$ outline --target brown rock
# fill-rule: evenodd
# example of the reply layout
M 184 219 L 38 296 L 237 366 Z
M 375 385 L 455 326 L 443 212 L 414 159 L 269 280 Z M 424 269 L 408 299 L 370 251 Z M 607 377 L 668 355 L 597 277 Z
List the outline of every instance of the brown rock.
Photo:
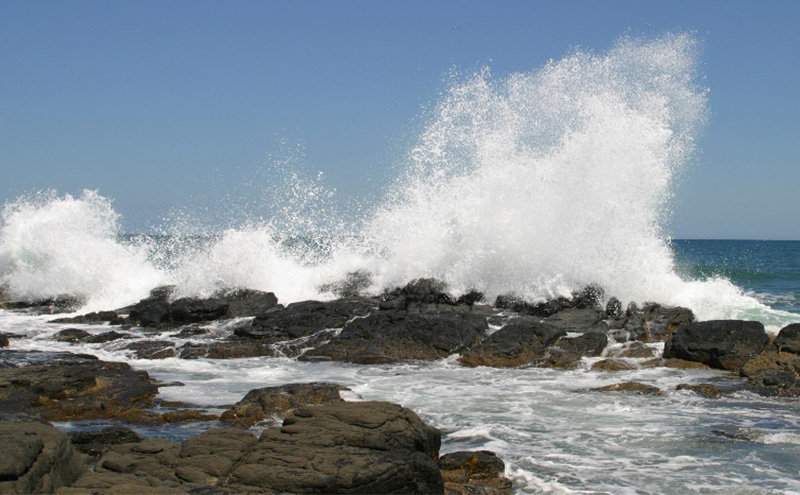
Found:
M 444 455 L 438 460 L 445 486 L 445 493 L 449 495 L 472 495 L 478 493 L 489 495 L 510 495 L 512 486 L 512 482 L 503 476 L 505 466 L 502 460 L 497 457 L 495 453 L 488 451 L 475 451 L 471 452 L 457 452 Z
M 301 406 L 316 404 L 326 404 L 343 402 L 339 394 L 339 390 L 348 390 L 338 384 L 316 383 L 292 384 L 251 390 L 242 400 L 222 414 L 221 420 L 245 427 L 249 427 L 256 423 L 274 415 L 281 416 L 286 416 Z
M 676 390 L 689 390 L 703 396 L 707 398 L 717 398 L 721 396 L 721 392 L 720 388 L 714 385 L 708 384 L 679 384 L 676 388 Z
M 591 368 L 592 370 L 613 371 L 623 371 L 634 370 L 638 367 L 626 361 L 618 359 L 604 359 L 593 364 Z
M 610 392 L 623 392 L 648 395 L 663 395 L 663 391 L 657 387 L 637 382 L 627 382 L 623 383 L 615 384 L 608 386 L 590 389 L 591 391 Z

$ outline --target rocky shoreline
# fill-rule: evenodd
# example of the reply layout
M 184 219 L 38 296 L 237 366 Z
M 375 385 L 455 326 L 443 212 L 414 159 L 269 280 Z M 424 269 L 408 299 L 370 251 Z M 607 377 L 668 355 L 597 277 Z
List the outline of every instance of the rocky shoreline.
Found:
M 91 355 L 14 350 L 14 338 L 24 338 L 24 328 L 19 335 L 2 335 L 0 355 L 0 434 L 18 448 L 0 455 L 0 490 L 4 493 L 470 493 L 511 493 L 511 482 L 504 478 L 503 462 L 489 451 L 461 452 L 438 457 L 442 434 L 402 406 L 379 402 L 346 402 L 340 397 L 341 384 L 307 383 L 255 389 L 220 415 L 192 405 L 161 402 L 157 391 L 162 384 L 126 364 L 102 361 Z M 273 293 L 245 289 L 224 291 L 206 299 L 172 298 L 174 287 L 156 287 L 146 299 L 126 308 L 52 320 L 62 325 L 102 325 L 115 327 L 100 333 L 70 327 L 51 336 L 58 342 L 103 344 L 141 359 L 231 359 L 247 357 L 288 357 L 304 361 L 335 361 L 365 365 L 437 360 L 455 355 L 462 366 L 577 368 L 590 359 L 594 370 L 616 371 L 644 367 L 708 368 L 742 377 L 737 386 L 725 388 L 712 384 L 682 384 L 677 387 L 711 398 L 741 391 L 776 397 L 797 397 L 800 393 L 800 324 L 789 325 L 772 338 L 760 323 L 734 320 L 697 322 L 690 309 L 652 304 L 624 307 L 613 297 L 606 299 L 601 289 L 591 286 L 571 296 L 533 305 L 507 294 L 487 305 L 478 291 L 453 298 L 439 280 L 419 279 L 374 298 L 360 295 L 357 275 L 335 288 L 341 299 L 292 303 L 284 307 Z M 124 427 L 69 438 L 46 422 L 105 419 L 132 425 L 218 420 L 224 427 L 211 429 L 180 444 L 160 439 L 143 439 Z M 2 309 L 43 314 L 73 311 L 80 298 L 66 297 L 35 303 L 0 301 Z M 659 388 L 635 382 L 624 382 L 593 390 L 616 393 L 664 394 Z M 246 428 L 273 423 L 276 416 L 282 423 L 263 430 L 258 439 Z M 225 331 L 216 332 L 208 326 L 212 321 Z

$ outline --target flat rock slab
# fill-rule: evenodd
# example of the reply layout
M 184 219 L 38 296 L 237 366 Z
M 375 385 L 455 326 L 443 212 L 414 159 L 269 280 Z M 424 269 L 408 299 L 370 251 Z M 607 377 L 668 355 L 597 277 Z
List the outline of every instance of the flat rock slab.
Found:
M 435 459 L 438 455 L 441 437 L 439 431 L 426 425 L 411 411 L 400 406 L 383 402 L 362 402 L 335 404 L 301 408 L 284 421 L 283 427 L 265 430 L 255 447 L 233 470 L 228 480 L 228 487 L 245 491 L 250 487 L 292 493 L 444 493 L 443 481 Z

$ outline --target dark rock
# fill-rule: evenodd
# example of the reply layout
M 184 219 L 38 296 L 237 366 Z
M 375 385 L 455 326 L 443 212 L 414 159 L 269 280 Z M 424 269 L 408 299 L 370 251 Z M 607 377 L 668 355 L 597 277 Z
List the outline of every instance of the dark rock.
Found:
M 210 332 L 208 329 L 197 326 L 188 326 L 181 329 L 178 333 L 170 335 L 170 337 L 175 338 L 184 339 L 201 335 L 206 335 Z
M 223 292 L 216 295 L 228 304 L 226 317 L 229 318 L 256 316 L 278 307 L 278 300 L 274 293 L 261 291 L 252 289 L 237 289 Z
M 4 309 L 14 311 L 23 311 L 27 313 L 43 315 L 46 314 L 71 313 L 76 311 L 87 302 L 83 296 L 64 295 L 60 295 L 55 297 L 30 301 L 12 301 L 0 302 L 0 309 Z
M 270 342 L 262 342 L 250 340 L 228 340 L 206 343 L 187 343 L 177 350 L 179 357 L 185 359 L 196 359 L 200 358 L 219 359 L 228 359 L 258 357 L 274 357 L 280 355 Z
M 53 493 L 58 489 L 78 479 L 86 469 L 80 456 L 73 449 L 66 434 L 52 426 L 36 422 L 0 422 L 0 444 L 4 445 L 0 453 L 0 493 Z
M 170 322 L 178 324 L 193 323 L 216 320 L 225 316 L 228 312 L 229 303 L 223 299 L 215 298 L 202 299 L 186 298 L 182 298 L 175 301 L 170 305 L 169 312 L 169 318 Z
M 350 320 L 358 316 L 366 316 L 375 308 L 372 301 L 356 299 L 357 300 L 339 300 L 326 302 L 312 301 L 307 301 L 290 304 L 283 310 L 271 311 L 256 317 L 249 326 L 238 327 L 234 331 L 235 336 L 266 340 L 273 342 L 295 339 L 313 334 L 322 330 L 334 328 L 341 328 Z
M 439 464 L 445 485 L 445 493 L 452 495 L 473 495 L 477 493 L 496 495 L 506 495 L 511 494 L 512 482 L 503 476 L 505 465 L 503 461 L 497 457 L 495 453 L 490 451 L 472 451 L 468 452 L 456 452 L 443 455 L 439 460 Z
M 158 390 L 145 371 L 133 371 L 128 364 L 91 360 L 44 365 L 30 365 L 17 368 L 0 369 L 0 411 L 12 413 L 41 414 L 46 420 L 61 421 L 106 418 L 116 418 L 134 422 L 145 422 L 157 419 L 154 413 L 145 410 L 152 406 L 153 399 Z
M 104 311 L 100 312 L 94 312 L 70 318 L 61 318 L 49 321 L 50 323 L 67 324 L 100 324 L 108 322 L 113 325 L 118 325 L 124 323 L 124 319 L 115 311 Z
M 782 328 L 773 343 L 780 352 L 786 352 L 794 354 L 800 354 L 800 323 L 794 323 Z
M 718 386 L 710 384 L 680 384 L 676 386 L 676 390 L 688 390 L 694 392 L 707 398 L 719 398 L 722 392 Z
M 175 291 L 177 287 L 176 285 L 166 285 L 157 287 L 151 290 L 149 295 L 149 299 L 166 301 L 170 299 Z
M 87 354 L 76 354 L 69 352 L 26 351 L 10 350 L 0 350 L 0 368 L 15 368 L 34 365 L 54 365 L 79 364 L 89 362 L 98 362 L 98 357 Z
M 770 340 L 760 322 L 735 320 L 715 320 L 695 323 L 690 324 L 679 329 L 667 343 L 664 352 L 664 358 L 676 358 L 703 363 L 713 368 L 735 371 L 740 369 L 745 363 L 759 354 L 766 347 Z
M 345 279 L 341 281 L 323 285 L 319 289 L 320 293 L 328 292 L 332 293 L 339 298 L 356 298 L 363 297 L 364 293 L 372 284 L 372 276 L 369 272 L 361 271 L 355 271 L 347 274 Z
M 658 342 L 667 340 L 678 330 L 694 322 L 695 318 L 693 312 L 687 308 L 663 306 L 655 303 L 646 303 L 640 311 L 633 302 L 626 313 L 627 317 L 624 323 L 624 327 L 630 334 L 631 338 L 645 342 Z
M 594 332 L 587 332 L 582 335 L 574 337 L 562 337 L 555 345 L 565 351 L 573 353 L 579 356 L 595 357 L 600 355 L 606 347 L 608 343 L 608 338 L 606 334 Z
M 8 347 L 10 343 L 8 335 L 4 333 L 0 333 L 0 347 Z
M 63 342 L 75 343 L 82 342 L 87 338 L 91 336 L 91 334 L 84 330 L 72 328 L 69 328 L 64 330 L 60 331 L 53 335 L 52 339 L 56 341 Z
M 610 318 L 618 318 L 624 315 L 621 302 L 615 297 L 611 297 L 608 301 L 606 305 L 606 316 Z
M 250 491 L 255 487 L 261 490 L 285 493 L 443 493 L 443 483 L 437 461 L 441 435 L 437 430 L 426 425 L 411 411 L 397 405 L 381 402 L 355 402 L 299 408 L 294 415 L 286 419 L 282 427 L 265 430 L 256 445 L 233 469 L 227 480 L 226 487 L 243 492 Z
M 555 328 L 568 332 L 576 332 L 580 333 L 591 332 L 607 333 L 608 329 L 608 325 L 603 321 L 604 314 L 595 309 L 589 308 L 568 308 L 558 312 L 546 318 L 544 322 Z
M 558 339 L 565 336 L 566 332 L 546 324 L 541 323 L 535 318 L 521 317 L 510 320 L 508 324 L 485 339 L 478 345 L 464 352 L 459 360 L 463 364 L 470 366 L 513 367 L 533 364 L 546 358 L 546 349 Z
M 479 341 L 487 327 L 485 318 L 479 315 L 455 313 L 429 314 L 398 311 L 381 311 L 362 318 L 353 319 L 346 324 L 339 335 L 328 342 L 303 354 L 299 359 L 304 360 L 318 360 L 322 359 L 367 364 L 375 364 L 397 362 L 412 360 L 430 360 L 442 358 L 470 347 Z
M 446 284 L 439 280 L 428 278 L 420 278 L 412 281 L 402 288 L 393 289 L 393 291 L 384 293 L 381 297 L 381 301 L 379 306 L 381 310 L 406 310 L 413 305 L 424 305 L 455 304 L 455 302 L 446 291 Z
M 748 379 L 746 386 L 748 390 L 765 396 L 794 397 L 800 396 L 800 355 L 787 352 L 779 352 L 774 348 L 770 348 L 748 362 L 742 367 L 741 374 Z
M 178 352 L 175 342 L 171 341 L 157 340 L 143 340 L 127 344 L 121 349 L 132 351 L 137 359 L 164 359 L 177 356 Z
M 279 416 L 285 416 L 301 406 L 316 404 L 323 404 L 343 402 L 339 394 L 339 390 L 348 390 L 344 387 L 334 384 L 313 382 L 313 383 L 292 384 L 251 390 L 244 398 L 222 414 L 221 419 L 239 426 L 248 427 L 274 415 Z
M 590 389 L 591 391 L 606 392 L 622 392 L 647 395 L 663 395 L 663 391 L 656 387 L 637 382 L 627 382 L 623 383 L 615 384 L 608 386 Z
M 96 335 L 90 336 L 84 339 L 83 342 L 88 343 L 104 343 L 116 340 L 123 339 L 132 338 L 133 335 L 126 333 L 122 333 L 114 331 L 108 331 Z
M 143 437 L 131 429 L 119 426 L 113 426 L 95 430 L 89 430 L 73 432 L 69 434 L 70 441 L 76 449 L 92 457 L 99 457 L 109 450 L 109 446 L 126 443 L 137 443 L 142 441 Z
M 149 298 L 142 300 L 130 308 L 128 319 L 129 322 L 145 327 L 154 327 L 170 322 L 170 313 L 171 305 L 167 300 L 160 298 Z

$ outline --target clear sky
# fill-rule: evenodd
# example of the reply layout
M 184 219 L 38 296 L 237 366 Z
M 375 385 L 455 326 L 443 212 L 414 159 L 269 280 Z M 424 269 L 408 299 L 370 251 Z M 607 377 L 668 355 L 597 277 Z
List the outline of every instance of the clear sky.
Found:
M 620 35 L 655 36 L 671 31 L 694 31 L 705 46 L 700 68 L 710 89 L 711 119 L 700 141 L 701 152 L 680 184 L 670 230 L 675 237 L 800 239 L 798 192 L 800 185 L 800 2 L 796 1 L 388 1 L 72 1 L 0 1 L 0 202 L 46 187 L 74 195 L 89 187 L 112 199 L 127 231 L 143 230 L 180 204 L 198 204 L 241 189 L 263 163 L 299 145 L 304 149 L 299 166 L 323 173 L 342 196 L 372 194 L 402 159 L 423 124 L 424 109 L 434 106 L 452 67 L 470 71 L 487 64 L 496 75 L 532 70 L 576 47 L 606 51 Z

